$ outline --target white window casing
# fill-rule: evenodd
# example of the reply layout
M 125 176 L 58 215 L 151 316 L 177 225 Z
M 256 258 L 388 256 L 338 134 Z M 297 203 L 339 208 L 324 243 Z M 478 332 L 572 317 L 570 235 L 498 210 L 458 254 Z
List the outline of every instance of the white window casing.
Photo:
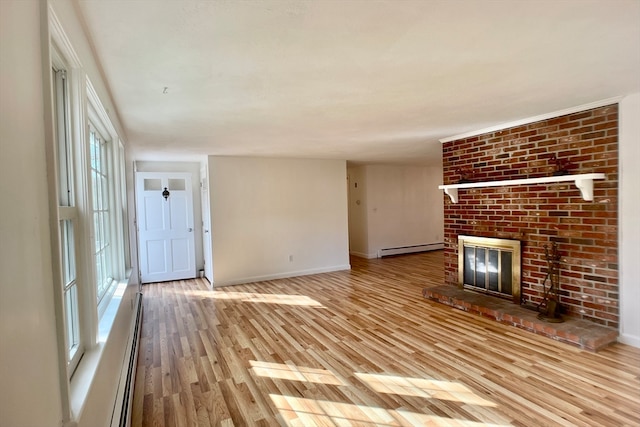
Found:
M 54 271 L 53 289 L 56 303 L 56 321 L 63 425 L 72 425 L 82 411 L 86 396 L 97 369 L 120 299 L 112 297 L 116 289 L 126 285 L 129 252 L 128 241 L 124 146 L 83 67 L 52 8 L 48 6 L 48 24 L 50 45 L 45 54 L 49 56 L 50 63 L 44 62 L 49 70 L 50 81 L 45 83 L 51 92 L 50 106 L 51 120 L 47 135 L 48 142 L 47 165 L 50 175 L 50 206 Z M 91 131 L 99 135 L 101 156 L 107 166 L 99 172 L 104 181 L 96 193 L 103 201 L 99 210 L 104 223 L 97 233 L 104 243 L 103 248 L 109 259 L 105 277 L 113 278 L 102 289 L 99 303 L 96 285 L 96 229 L 91 161 Z

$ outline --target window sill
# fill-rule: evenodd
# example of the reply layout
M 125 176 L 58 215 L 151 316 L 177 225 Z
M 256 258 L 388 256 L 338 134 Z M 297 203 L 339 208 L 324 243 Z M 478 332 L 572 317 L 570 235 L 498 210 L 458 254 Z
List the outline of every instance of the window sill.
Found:
M 112 296 L 101 317 L 99 322 L 98 335 L 98 342 L 101 343 L 106 342 L 107 339 L 112 326 L 123 296 L 127 286 L 128 280 L 118 281 L 114 287 L 115 289 Z M 130 274 L 129 271 L 126 277 L 128 278 Z
M 70 381 L 69 390 L 69 399 L 72 417 L 73 421 L 79 419 L 83 409 L 92 384 L 101 361 L 105 346 L 121 304 L 125 290 L 127 287 L 131 271 L 127 271 L 126 277 L 115 285 L 115 291 L 99 322 L 98 342 L 93 348 L 86 350 L 79 363 Z

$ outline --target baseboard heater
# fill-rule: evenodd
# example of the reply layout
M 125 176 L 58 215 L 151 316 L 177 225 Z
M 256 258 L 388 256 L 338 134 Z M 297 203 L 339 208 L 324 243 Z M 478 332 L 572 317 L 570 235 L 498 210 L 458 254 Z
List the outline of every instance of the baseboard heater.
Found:
M 112 419 L 112 427 L 131 427 L 134 385 L 136 373 L 138 349 L 142 326 L 142 317 L 143 313 L 142 306 L 142 293 L 138 292 L 136 295 L 136 310 L 129 348 L 129 353 L 127 358 L 125 355 L 126 369 L 126 376 L 118 394 L 121 395 L 122 405 L 119 418 Z
M 444 242 L 438 242 L 436 243 L 423 244 L 397 247 L 380 249 L 378 252 L 378 258 L 381 258 L 385 256 L 423 252 L 441 249 L 444 249 Z

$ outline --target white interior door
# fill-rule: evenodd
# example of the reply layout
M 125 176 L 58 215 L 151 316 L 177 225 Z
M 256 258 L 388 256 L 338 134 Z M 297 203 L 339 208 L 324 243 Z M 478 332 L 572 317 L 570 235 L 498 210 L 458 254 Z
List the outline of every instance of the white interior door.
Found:
M 141 281 L 145 283 L 192 278 L 196 277 L 195 248 L 191 173 L 181 173 L 137 172 L 136 179 L 137 210 Z
M 213 285 L 213 267 L 212 252 L 211 248 L 212 244 L 211 240 L 212 238 L 210 228 L 210 211 L 209 200 L 208 175 L 206 166 L 203 166 L 200 171 L 201 181 L 201 206 L 202 214 L 203 236 L 203 247 L 204 269 L 204 276 L 208 279 L 210 284 Z

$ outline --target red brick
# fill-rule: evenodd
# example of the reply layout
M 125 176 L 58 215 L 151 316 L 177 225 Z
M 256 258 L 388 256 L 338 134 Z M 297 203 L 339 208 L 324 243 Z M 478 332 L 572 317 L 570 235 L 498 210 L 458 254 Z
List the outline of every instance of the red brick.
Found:
M 459 205 L 452 204 L 445 196 L 445 276 L 448 283 L 457 282 L 457 234 L 465 234 L 516 238 L 523 241 L 522 266 L 523 284 L 523 300 L 538 301 L 543 291 L 542 283 L 546 275 L 546 266 L 543 260 L 543 246 L 551 240 L 557 241 L 562 254 L 561 279 L 561 290 L 569 315 L 586 317 L 603 324 L 616 325 L 618 320 L 617 221 L 618 152 L 617 141 L 617 104 L 462 140 L 443 144 L 444 183 L 454 183 L 459 177 L 454 169 L 469 164 L 474 165 L 480 178 L 486 181 L 549 175 L 555 167 L 548 162 L 552 152 L 563 158 L 568 158 L 574 165 L 570 173 L 602 172 L 607 174 L 606 180 L 594 182 L 595 202 L 585 202 L 573 184 L 530 185 L 495 188 L 483 188 L 461 191 Z M 580 296 L 590 291 L 615 301 L 598 309 L 584 308 Z

